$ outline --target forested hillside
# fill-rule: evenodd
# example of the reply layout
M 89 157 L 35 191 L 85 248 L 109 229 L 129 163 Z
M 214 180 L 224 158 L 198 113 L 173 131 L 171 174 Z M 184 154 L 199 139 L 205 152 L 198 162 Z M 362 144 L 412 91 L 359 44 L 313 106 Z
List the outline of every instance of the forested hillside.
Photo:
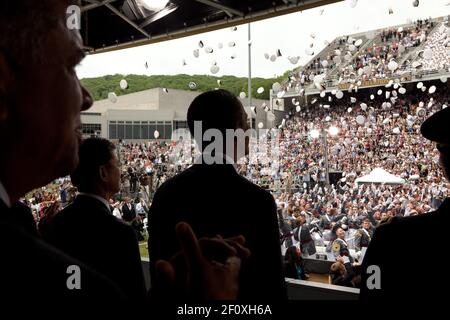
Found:
M 158 87 L 173 89 L 204 91 L 212 90 L 219 87 L 228 90 L 237 95 L 241 92 L 247 93 L 247 78 L 240 78 L 232 76 L 226 76 L 218 77 L 203 75 L 188 75 L 182 74 L 170 76 L 164 75 L 145 76 L 143 75 L 123 75 L 118 74 L 101 77 L 81 79 L 81 83 L 90 91 L 95 100 L 99 100 L 106 99 L 109 92 L 115 92 L 118 96 L 126 94 L 145 90 Z M 277 81 L 280 82 L 288 76 L 284 75 L 276 79 L 252 78 L 252 97 L 260 99 L 269 99 L 269 91 L 273 83 Z M 128 82 L 128 89 L 122 90 L 119 84 L 123 78 Z M 263 94 L 258 94 L 257 90 L 261 87 L 265 88 Z M 196 89 L 190 89 L 189 84 L 192 82 L 196 84 Z M 217 83 L 220 79 L 220 85 Z

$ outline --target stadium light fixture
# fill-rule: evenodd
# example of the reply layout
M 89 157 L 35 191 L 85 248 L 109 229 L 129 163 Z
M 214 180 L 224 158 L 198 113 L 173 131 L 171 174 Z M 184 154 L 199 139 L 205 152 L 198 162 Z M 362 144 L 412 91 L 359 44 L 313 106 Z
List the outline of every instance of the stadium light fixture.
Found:
M 139 3 L 147 9 L 153 11 L 158 11 L 164 9 L 167 5 L 169 1 L 170 0 L 138 0 Z
M 124 20 L 131 24 L 137 29 L 142 32 L 145 27 L 154 22 L 163 18 L 178 9 L 178 5 L 173 3 L 168 0 L 125 0 L 122 7 L 122 11 L 118 13 L 116 12 L 117 10 L 109 4 L 106 4 L 107 7 L 114 11 L 117 15 L 121 16 L 123 11 L 124 16 L 125 14 Z M 127 19 L 132 20 L 128 22 Z M 148 38 L 149 36 L 147 33 L 146 35 Z

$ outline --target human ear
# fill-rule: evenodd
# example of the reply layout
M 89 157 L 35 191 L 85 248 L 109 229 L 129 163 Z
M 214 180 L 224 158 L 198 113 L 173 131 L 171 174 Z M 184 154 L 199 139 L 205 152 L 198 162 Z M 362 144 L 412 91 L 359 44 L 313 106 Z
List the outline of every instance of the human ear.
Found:
M 101 180 L 105 182 L 106 181 L 108 181 L 108 172 L 106 166 L 103 165 L 99 167 L 99 175 Z

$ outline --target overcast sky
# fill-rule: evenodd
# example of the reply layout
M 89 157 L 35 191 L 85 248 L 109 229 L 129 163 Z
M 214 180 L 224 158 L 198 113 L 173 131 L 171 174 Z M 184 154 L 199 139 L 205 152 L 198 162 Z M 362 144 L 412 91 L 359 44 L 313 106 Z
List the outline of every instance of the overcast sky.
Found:
M 325 40 L 330 42 L 338 36 L 352 34 L 385 27 L 407 23 L 408 19 L 414 20 L 421 18 L 446 16 L 450 14 L 450 0 L 420 0 L 420 7 L 413 7 L 412 0 L 358 0 L 355 8 L 350 7 L 350 0 L 288 15 L 252 23 L 252 76 L 267 78 L 282 74 L 287 70 L 306 63 L 312 58 L 304 52 L 313 43 L 313 49 L 317 54 L 323 48 Z M 185 38 L 135 48 L 88 56 L 76 70 L 80 78 L 93 77 L 114 74 L 172 75 L 177 74 L 211 74 L 210 67 L 215 60 L 220 69 L 216 76 L 227 75 L 248 76 L 248 56 L 247 25 L 241 25 L 233 32 L 229 28 Z M 200 58 L 194 58 L 193 51 L 198 48 L 200 39 L 207 47 L 211 47 L 215 50 L 211 55 L 200 49 Z M 265 59 L 264 54 L 274 55 L 277 49 L 281 50 L 282 56 L 274 62 Z M 298 64 L 294 65 L 289 62 L 287 56 L 301 56 Z M 237 45 L 231 49 L 228 45 L 232 40 Z M 223 43 L 223 49 L 218 49 L 218 43 Z M 182 59 L 186 60 L 187 65 L 183 66 Z M 393 9 L 393 14 L 389 14 L 389 8 Z M 315 40 L 311 36 L 312 32 L 316 35 Z M 233 54 L 237 55 L 235 59 L 230 59 Z M 149 69 L 144 68 L 147 61 Z

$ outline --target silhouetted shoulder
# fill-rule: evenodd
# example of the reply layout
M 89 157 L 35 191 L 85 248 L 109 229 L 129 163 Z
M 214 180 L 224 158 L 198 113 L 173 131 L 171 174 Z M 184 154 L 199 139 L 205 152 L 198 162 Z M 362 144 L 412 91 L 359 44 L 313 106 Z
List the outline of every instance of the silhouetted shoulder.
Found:
M 427 213 L 410 217 L 393 217 L 386 220 L 380 223 L 376 230 L 377 233 L 383 232 L 387 232 L 391 230 L 395 230 L 399 231 L 406 230 L 412 230 L 419 229 L 423 230 L 424 227 L 440 224 L 442 216 L 442 213 L 435 211 Z
M 270 193 L 259 186 L 250 181 L 244 177 L 240 175 L 238 175 L 238 178 L 242 184 L 246 185 L 249 189 L 250 190 L 258 193 L 265 197 L 269 197 L 273 199 L 273 197 Z
M 17 299 L 28 303 L 35 302 L 40 304 L 50 301 L 54 303 L 82 303 L 79 307 L 96 300 L 97 306 L 104 306 L 111 301 L 123 301 L 125 297 L 120 289 L 107 278 L 86 266 L 81 262 L 69 256 L 36 237 L 32 237 L 14 226 L 0 223 L 0 243 L 4 243 L 0 247 L 5 262 L 0 266 L 2 287 L 0 291 L 4 293 L 1 297 L 7 297 L 7 301 Z M 69 290 L 67 286 L 68 269 L 71 265 L 80 268 L 83 279 L 82 290 Z M 31 268 L 29 262 L 33 263 Z
M 194 165 L 164 182 L 158 189 L 157 193 L 165 193 L 177 189 L 181 192 L 183 187 L 188 188 L 192 188 L 205 181 L 213 181 L 215 186 L 226 183 L 235 188 L 241 188 L 248 192 L 255 193 L 261 197 L 274 199 L 269 192 L 256 185 L 237 173 L 235 169 L 229 165 Z
M 442 214 L 436 211 L 414 216 L 406 217 L 393 217 L 381 222 L 379 226 L 376 228 L 376 232 L 378 235 L 383 234 L 385 237 L 391 235 L 398 237 L 399 235 L 410 236 L 417 236 L 416 232 L 423 232 L 424 228 L 433 227 L 439 227 L 440 223 L 441 223 L 440 219 Z

